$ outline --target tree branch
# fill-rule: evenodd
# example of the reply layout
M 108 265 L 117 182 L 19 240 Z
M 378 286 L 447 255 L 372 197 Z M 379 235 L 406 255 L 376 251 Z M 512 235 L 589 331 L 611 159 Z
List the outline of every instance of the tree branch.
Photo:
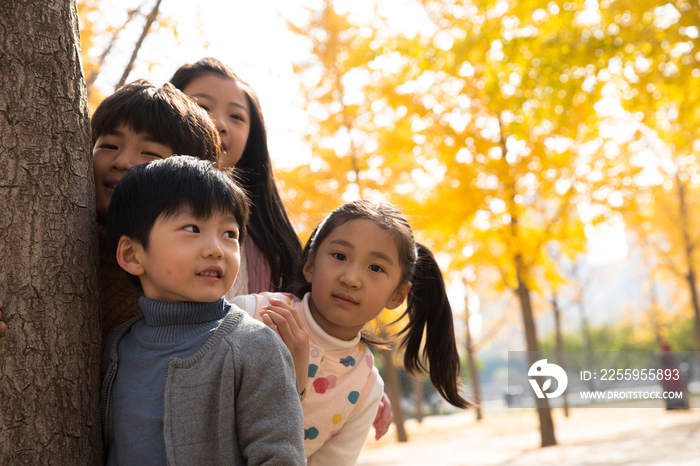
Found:
M 132 70 L 139 51 L 149 31 L 151 26 L 156 19 L 159 11 L 159 7 L 162 0 L 157 0 L 153 9 L 146 18 L 146 23 L 139 39 L 136 43 L 130 60 L 125 69 L 123 74 L 116 87 L 116 89 L 124 85 L 129 75 Z

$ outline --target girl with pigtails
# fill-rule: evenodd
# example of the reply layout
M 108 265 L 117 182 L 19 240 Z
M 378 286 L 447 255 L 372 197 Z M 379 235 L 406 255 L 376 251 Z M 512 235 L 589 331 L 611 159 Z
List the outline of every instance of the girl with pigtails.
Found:
M 393 205 L 362 200 L 340 206 L 320 223 L 305 246 L 290 294 L 279 293 L 237 296 L 231 302 L 265 323 L 280 335 L 294 357 L 304 411 L 305 449 L 309 465 L 351 465 L 355 463 L 372 424 L 384 388 L 369 348 L 374 340 L 364 332 L 364 327 L 385 309 L 395 309 L 405 301 L 408 322 L 398 335 L 402 338 L 400 345 L 405 351 L 404 365 L 409 373 L 429 372 L 432 383 L 444 399 L 456 407 L 466 408 L 472 404 L 459 395 L 459 357 L 456 346 L 452 315 L 442 275 L 431 251 L 415 242 L 411 228 L 403 214 Z

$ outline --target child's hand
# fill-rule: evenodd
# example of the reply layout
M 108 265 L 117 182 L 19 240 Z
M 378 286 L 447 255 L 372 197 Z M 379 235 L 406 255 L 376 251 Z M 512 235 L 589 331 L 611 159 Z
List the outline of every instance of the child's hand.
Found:
M 2 334 L 6 329 L 6 325 L 5 323 L 1 321 L 2 317 L 2 313 L 0 310 L 0 334 Z M 1 309 L 3 305 L 2 301 L 0 301 L 0 309 Z
M 375 439 L 378 440 L 386 434 L 393 420 L 393 415 L 391 403 L 386 393 L 383 393 L 373 425 L 375 429 Z
M 292 355 L 298 380 L 300 393 L 304 393 L 308 376 L 309 356 L 309 337 L 302 322 L 297 310 L 283 301 L 275 299 L 270 299 L 270 304 L 262 309 L 260 314 L 264 323 L 273 330 L 280 336 Z

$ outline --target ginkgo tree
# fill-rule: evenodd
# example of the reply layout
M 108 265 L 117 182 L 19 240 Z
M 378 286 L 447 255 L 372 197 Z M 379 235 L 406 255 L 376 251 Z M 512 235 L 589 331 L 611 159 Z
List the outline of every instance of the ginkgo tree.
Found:
M 305 110 L 310 120 L 304 137 L 314 153 L 310 162 L 280 173 L 280 182 L 291 210 L 301 209 L 304 222 L 300 223 L 301 228 L 312 228 L 331 211 L 345 202 L 362 198 L 385 199 L 384 191 L 391 178 L 391 169 L 383 167 L 383 161 L 374 155 L 376 144 L 367 135 L 373 127 L 370 99 L 358 92 L 356 84 L 368 71 L 367 64 L 375 53 L 369 45 L 377 31 L 352 24 L 347 13 L 338 13 L 329 0 L 318 11 L 310 10 L 308 22 L 303 25 L 287 24 L 291 30 L 310 39 L 312 46 L 311 56 L 306 62 L 295 64 L 295 72 L 303 76 L 302 89 Z M 408 441 L 401 410 L 400 390 L 393 352 L 387 348 L 380 348 L 379 352 L 387 378 L 387 391 L 392 401 L 399 442 Z M 376 331 L 385 337 L 391 330 L 389 324 L 401 315 L 385 309 Z M 310 230 L 298 231 L 303 240 L 309 237 Z
M 465 8 L 448 2 L 425 1 L 425 8 L 437 31 L 431 37 L 419 36 L 406 42 L 404 56 L 409 57 L 402 73 L 397 73 L 391 96 L 413 116 L 413 138 L 425 160 L 422 169 L 429 177 L 429 162 L 443 173 L 427 201 L 421 203 L 427 221 L 421 226 L 431 239 L 449 253 L 456 267 L 469 261 L 496 268 L 502 276 L 502 285 L 513 292 L 521 306 L 527 348 L 533 363 L 540 358 L 531 293 L 542 287 L 538 277 L 554 272 L 555 265 L 547 252 L 549 242 L 558 241 L 564 253 L 582 252 L 586 237 L 575 205 L 582 193 L 579 165 L 584 164 L 575 148 L 591 137 L 587 118 L 594 115 L 592 104 L 595 88 L 586 90 L 588 49 L 583 38 L 586 29 L 575 24 L 575 7 L 564 11 L 554 4 L 533 9 L 533 4 L 474 2 Z M 551 413 L 545 408 L 538 409 L 543 447 L 556 443 Z M 440 223 L 443 216 L 450 220 L 453 230 Z
M 571 257 L 585 250 L 584 221 L 595 221 L 617 203 L 606 196 L 621 179 L 630 178 L 638 168 L 620 166 L 600 135 L 601 123 L 595 104 L 600 101 L 607 77 L 601 74 L 601 46 L 616 39 L 601 35 L 589 2 L 513 2 L 426 0 L 412 4 L 423 9 L 425 24 L 417 33 L 403 35 L 385 28 L 391 19 L 378 15 L 361 26 L 336 13 L 330 0 L 299 32 L 313 37 L 316 60 L 299 69 L 307 83 L 307 113 L 311 121 L 308 139 L 315 151 L 310 167 L 299 167 L 292 177 L 306 211 L 353 196 L 371 197 L 377 195 L 395 202 L 410 214 L 420 239 L 437 252 L 448 269 L 464 269 L 468 264 L 497 269 L 501 277 L 500 286 L 513 292 L 521 308 L 528 350 L 535 359 L 539 350 L 531 293 L 544 289 L 546 282 L 559 275 L 556 265 L 547 252 L 550 244 L 556 242 L 561 253 Z M 556 444 L 551 413 L 545 408 L 538 410 L 543 446 Z
M 373 126 L 371 97 L 363 95 L 358 89 L 357 82 L 366 78 L 369 62 L 376 52 L 369 47 L 376 29 L 358 26 L 349 21 L 349 13 L 337 13 L 331 1 L 326 0 L 319 10 L 309 10 L 309 19 L 304 25 L 287 24 L 292 31 L 309 39 L 312 46 L 311 55 L 306 61 L 295 64 L 294 71 L 302 76 L 303 107 L 310 121 L 303 136 L 313 151 L 310 163 L 301 165 L 280 175 L 288 199 L 301 209 L 307 224 L 314 225 L 332 210 L 345 202 L 362 198 L 384 198 L 383 191 L 391 176 L 391 170 L 385 167 L 383 161 L 374 156 L 376 143 L 368 138 L 368 132 Z
M 700 351 L 700 298 L 697 291 L 700 262 L 699 234 L 700 219 L 696 212 L 700 199 L 700 35 L 700 4 L 683 0 L 671 2 L 654 0 L 640 1 L 618 0 L 600 2 L 598 36 L 611 45 L 598 51 L 605 68 L 618 77 L 616 87 L 621 105 L 642 125 L 626 153 L 627 157 L 645 160 L 646 176 L 636 178 L 623 207 L 628 226 L 638 234 L 644 244 L 652 247 L 659 261 L 685 282 L 695 323 L 696 345 Z

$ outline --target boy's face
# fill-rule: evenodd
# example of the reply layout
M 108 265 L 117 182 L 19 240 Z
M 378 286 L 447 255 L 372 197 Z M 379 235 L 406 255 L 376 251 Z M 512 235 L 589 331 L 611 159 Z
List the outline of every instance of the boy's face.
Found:
M 154 141 L 147 133 L 135 133 L 128 125 L 120 124 L 115 129 L 113 133 L 101 135 L 97 140 L 93 149 L 93 168 L 95 181 L 97 218 L 100 223 L 105 224 L 109 204 L 114 188 L 129 168 L 154 160 L 169 157 L 174 153 L 170 147 Z
M 232 285 L 240 266 L 239 235 L 239 227 L 233 215 L 228 213 L 216 212 L 209 218 L 195 217 L 188 208 L 175 215 L 166 219 L 162 216 L 157 219 L 149 235 L 149 245 L 147 251 L 136 243 L 135 248 L 136 256 L 143 268 L 143 273 L 139 277 L 146 297 L 168 302 L 194 301 L 199 302 L 213 302 L 225 295 Z

